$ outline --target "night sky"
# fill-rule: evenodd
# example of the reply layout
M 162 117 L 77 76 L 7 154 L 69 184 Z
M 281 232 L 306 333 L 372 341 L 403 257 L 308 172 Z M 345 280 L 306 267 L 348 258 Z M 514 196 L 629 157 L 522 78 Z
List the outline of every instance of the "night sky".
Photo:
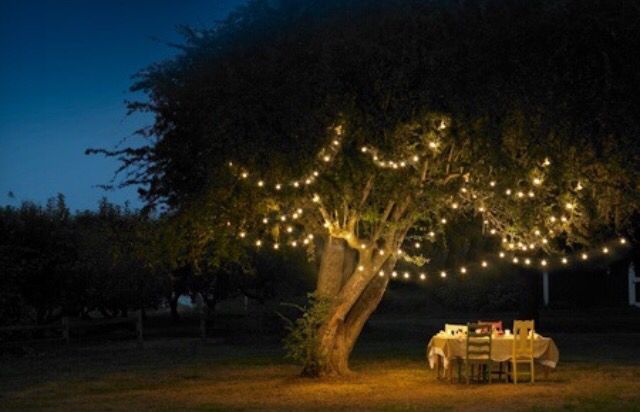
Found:
M 135 207 L 141 205 L 133 188 L 106 192 L 94 185 L 109 183 L 118 164 L 116 160 L 84 155 L 84 150 L 89 147 L 112 148 L 136 129 L 151 120 L 140 115 L 126 116 L 124 101 L 133 97 L 128 91 L 133 73 L 149 64 L 172 55 L 176 51 L 162 43 L 180 40 L 175 31 L 176 26 L 185 24 L 197 27 L 208 27 L 246 0 L 133 0 L 127 1 L 105 0 L 0 0 L 0 205 L 14 204 L 27 200 L 43 203 L 50 197 L 63 192 L 72 210 L 94 208 L 101 197 L 106 196 L 113 202 L 121 204 L 128 200 Z

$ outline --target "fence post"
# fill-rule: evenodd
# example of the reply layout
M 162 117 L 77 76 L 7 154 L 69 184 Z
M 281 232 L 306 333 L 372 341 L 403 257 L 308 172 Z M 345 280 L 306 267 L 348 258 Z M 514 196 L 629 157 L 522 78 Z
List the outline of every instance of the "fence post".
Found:
M 143 334 L 143 319 L 142 310 L 139 310 L 137 314 L 136 330 L 137 332 L 137 342 L 139 347 L 142 348 L 144 343 Z
M 638 278 L 636 276 L 635 270 L 633 262 L 631 262 L 628 267 L 628 302 L 630 306 L 639 306 L 637 301 L 636 290 L 636 283 L 638 282 Z
M 549 306 L 549 278 L 548 271 L 547 273 L 546 271 L 542 273 L 543 287 L 543 302 L 545 307 Z
M 66 316 L 62 318 L 62 336 L 65 343 L 65 344 L 69 344 L 70 342 L 70 325 L 69 318 Z
M 200 335 L 203 342 L 206 341 L 206 337 L 207 333 L 206 328 L 207 313 L 206 312 L 207 308 L 205 303 L 204 298 L 201 293 L 198 293 L 196 297 L 196 305 L 199 310 L 200 320 Z

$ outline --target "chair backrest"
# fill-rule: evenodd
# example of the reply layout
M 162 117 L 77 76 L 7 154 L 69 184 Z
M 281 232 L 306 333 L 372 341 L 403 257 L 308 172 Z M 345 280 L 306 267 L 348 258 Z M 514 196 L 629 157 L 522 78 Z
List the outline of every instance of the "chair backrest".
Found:
M 467 325 L 459 324 L 445 324 L 445 333 L 448 335 L 454 334 L 459 333 L 457 332 L 466 334 L 468 330 Z
M 481 320 L 477 322 L 477 323 L 482 325 L 487 324 L 491 325 L 492 329 L 493 332 L 502 333 L 503 333 L 503 322 L 501 321 L 491 321 Z
M 528 357 L 533 356 L 533 343 L 535 334 L 534 321 L 532 320 L 514 320 L 513 329 L 514 336 L 513 347 L 513 354 L 514 358 L 517 357 L 527 356 Z
M 469 323 L 467 326 L 468 330 L 466 344 L 466 359 L 474 359 L 487 360 L 491 358 L 492 336 L 492 332 L 491 325 L 474 323 Z

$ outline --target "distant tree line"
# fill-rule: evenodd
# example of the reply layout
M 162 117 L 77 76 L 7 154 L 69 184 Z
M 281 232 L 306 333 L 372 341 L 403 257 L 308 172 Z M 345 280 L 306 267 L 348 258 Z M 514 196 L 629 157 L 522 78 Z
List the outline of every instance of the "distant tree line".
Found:
M 27 323 L 45 324 L 57 321 L 64 316 L 83 318 L 127 316 L 131 311 L 169 307 L 175 321 L 179 316 L 177 308 L 179 296 L 194 297 L 200 293 L 211 314 L 219 301 L 243 294 L 260 303 L 304 289 L 304 281 L 282 282 L 287 278 L 294 278 L 287 271 L 305 271 L 304 266 L 293 264 L 286 268 L 279 257 L 256 255 L 234 255 L 234 251 L 215 247 L 216 259 L 209 259 L 206 265 L 201 264 L 193 246 L 185 247 L 188 225 L 184 218 L 176 216 L 153 217 L 146 213 L 113 204 L 103 198 L 97 209 L 71 213 L 62 194 L 42 205 L 24 201 L 20 207 L 7 206 L 0 208 L 0 325 Z M 213 250 L 210 244 L 202 246 L 200 253 Z

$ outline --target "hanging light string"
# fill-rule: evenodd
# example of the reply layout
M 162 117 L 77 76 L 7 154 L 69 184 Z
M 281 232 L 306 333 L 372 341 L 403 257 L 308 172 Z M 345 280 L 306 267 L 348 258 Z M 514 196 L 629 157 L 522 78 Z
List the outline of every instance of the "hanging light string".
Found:
M 539 200 L 545 178 L 544 170 L 552 164 L 546 157 L 533 173 L 528 190 L 516 190 L 500 185 L 494 180 L 487 182 L 469 182 L 468 174 L 458 195 L 450 200 L 450 210 L 474 209 L 483 219 L 483 233 L 493 236 L 502 236 L 501 246 L 504 250 L 499 252 L 496 259 L 525 267 L 537 266 L 544 269 L 557 260 L 557 264 L 566 265 L 573 261 L 586 260 L 595 253 L 581 252 L 577 258 L 564 255 L 557 258 L 533 258 L 514 254 L 516 250 L 523 252 L 539 250 L 547 253 L 551 250 L 548 239 L 563 233 L 572 222 L 572 218 L 580 215 L 576 200 L 567 195 L 562 214 L 556 215 L 552 214 L 543 218 L 539 228 L 535 228 L 524 235 L 510 229 L 508 212 L 500 209 L 493 199 L 517 201 Z M 304 232 L 308 219 L 304 225 L 298 221 L 305 213 L 305 209 L 315 208 L 322 215 L 323 221 L 317 222 L 325 229 L 332 230 L 332 218 L 323 209 L 321 198 L 316 192 L 301 199 L 286 213 L 272 213 L 261 218 L 265 233 L 270 224 L 274 224 L 270 231 L 276 239 L 270 242 L 254 235 L 253 242 L 257 248 L 270 247 L 276 251 L 286 246 L 294 248 L 311 244 L 314 238 L 313 234 Z M 246 168 L 237 166 L 231 161 L 228 165 L 239 179 L 260 189 L 278 192 L 286 188 L 303 189 L 314 184 L 322 172 L 327 171 L 339 153 L 342 143 L 343 127 L 339 125 L 332 128 L 331 141 L 319 151 L 311 172 L 291 181 L 286 185 L 280 182 L 268 182 L 264 179 L 253 177 Z M 430 152 L 415 153 L 400 159 L 386 159 L 378 149 L 372 146 L 363 146 L 359 149 L 379 168 L 397 170 L 411 168 L 418 169 L 419 162 L 430 155 L 439 155 L 440 140 L 435 136 L 426 144 Z M 426 272 L 413 273 L 406 271 L 400 276 L 396 270 L 388 274 L 393 278 L 426 280 Z M 461 266 L 457 271 L 462 274 L 469 274 L 469 268 L 478 267 L 486 270 L 491 264 L 491 258 L 478 263 Z M 400 247 L 396 255 L 411 262 L 428 262 L 427 258 L 404 252 Z M 248 231 L 242 228 L 237 234 L 240 239 L 249 239 Z M 572 190 L 577 193 L 583 189 L 584 180 L 580 180 Z M 598 252 L 604 255 L 610 254 L 609 246 L 602 246 Z M 435 241 L 435 231 L 427 232 L 426 240 Z M 447 225 L 447 219 L 443 217 L 437 220 L 441 226 Z M 285 233 L 288 239 L 282 243 L 279 239 L 281 233 Z M 417 241 L 412 243 L 416 251 L 420 249 L 421 243 Z M 621 245 L 628 243 L 624 237 L 617 241 Z M 448 272 L 444 270 L 438 274 L 445 279 Z M 437 130 L 444 130 L 447 124 L 441 123 Z M 369 247 L 365 242 L 360 245 L 362 249 Z M 378 274 L 384 276 L 384 271 Z

